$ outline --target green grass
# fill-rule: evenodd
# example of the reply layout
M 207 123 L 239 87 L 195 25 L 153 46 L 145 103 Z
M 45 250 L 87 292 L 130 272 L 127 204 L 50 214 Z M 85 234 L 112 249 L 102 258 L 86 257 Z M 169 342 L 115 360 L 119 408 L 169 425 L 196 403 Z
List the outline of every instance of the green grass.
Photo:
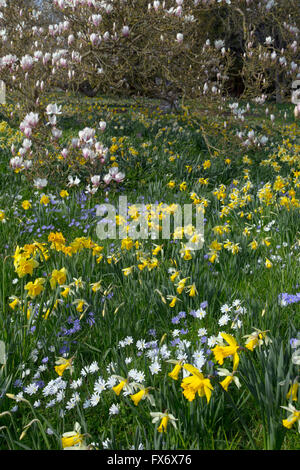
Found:
M 100 189 L 94 196 L 82 196 L 90 177 L 85 166 L 77 167 L 82 182 L 78 188 L 67 188 L 67 176 L 76 168 L 65 168 L 54 158 L 46 164 L 53 169 L 47 188 L 37 192 L 23 173 L 15 174 L 9 168 L 10 140 L 17 132 L 17 122 L 0 135 L 1 155 L 1 181 L 0 208 L 5 214 L 5 222 L 0 223 L 0 338 L 5 344 L 7 360 L 0 370 L 0 449 L 60 449 L 62 433 L 73 430 L 75 422 L 79 422 L 87 444 L 93 443 L 101 449 L 108 438 L 112 449 L 129 449 L 142 443 L 146 449 L 198 449 L 229 450 L 264 449 L 299 449 L 297 423 L 288 431 L 282 424 L 288 413 L 280 407 L 290 403 L 286 397 L 291 381 L 297 378 L 299 367 L 292 362 L 290 340 L 299 334 L 300 309 L 298 302 L 284 307 L 278 303 L 278 294 L 299 292 L 299 183 L 294 174 L 299 170 L 299 130 L 295 125 L 290 106 L 268 104 L 269 112 L 277 116 L 272 126 L 263 109 L 252 108 L 246 124 L 235 122 L 224 130 L 222 113 L 209 115 L 195 103 L 190 103 L 189 113 L 163 114 L 157 109 L 158 102 L 135 103 L 131 100 L 106 97 L 87 99 L 57 93 L 48 97 L 48 101 L 64 105 L 64 115 L 59 120 L 64 145 L 83 128 L 96 126 L 100 120 L 107 120 L 107 130 L 98 137 L 109 150 L 116 140 L 119 148 L 107 155 L 115 157 L 120 169 L 126 173 L 125 182 L 108 190 Z M 205 245 L 188 261 L 180 254 L 181 243 L 168 240 L 139 240 L 139 246 L 123 250 L 120 240 L 97 240 L 95 205 L 108 203 L 118 206 L 119 195 L 126 196 L 129 204 L 189 204 L 193 191 L 206 203 Z M 175 337 L 190 341 L 182 350 L 188 363 L 194 363 L 193 352 L 203 348 L 206 361 L 202 371 L 214 386 L 210 401 L 198 396 L 190 403 L 184 396 L 181 387 L 182 373 L 176 382 L 167 375 L 174 366 L 166 361 L 178 357 L 178 347 L 172 343 Z M 242 387 L 231 383 L 227 392 L 219 385 L 218 368 L 223 366 L 232 372 L 232 358 L 226 358 L 221 366 L 198 335 L 199 328 L 206 328 L 205 337 L 217 336 L 221 330 L 233 335 L 242 347 L 237 375 Z M 107 382 L 114 373 L 125 378 L 131 368 L 145 373 L 144 385 L 151 388 L 155 406 L 145 399 L 136 406 L 127 394 L 116 395 L 110 385 L 101 393 L 98 405 L 86 407 L 84 403 L 92 397 L 95 380 L 100 376 Z M 40 258 L 32 276 L 18 277 L 12 258 L 16 248 L 35 242 L 46 243 L 50 258 L 46 261 Z M 103 258 L 98 264 L 91 248 L 87 247 L 68 256 L 52 248 L 48 238 L 50 232 L 62 232 L 69 247 L 76 237 L 89 237 L 103 248 Z M 51 404 L 54 395 L 44 396 L 42 391 L 49 382 L 59 378 L 54 368 L 56 358 L 64 353 L 67 358 L 74 356 L 74 373 L 66 370 L 62 377 L 66 384 L 66 396 Z M 143 339 L 148 342 L 154 339 L 149 332 L 152 328 L 156 331 L 157 346 L 165 346 L 169 355 L 159 358 L 160 370 L 154 375 L 149 368 L 154 359 L 137 349 L 136 342 Z M 242 128 L 246 133 L 251 129 L 270 138 L 266 147 L 244 149 L 235 133 Z M 176 417 L 177 430 L 169 423 L 167 433 L 158 433 L 149 412 L 166 410 Z M 245 335 L 250 335 L 255 327 L 266 332 L 273 342 L 256 347 L 253 352 L 245 349 Z M 59 286 L 52 290 L 49 282 L 53 270 L 67 269 L 66 284 L 73 290 L 65 299 Z M 27 296 L 25 285 L 38 278 L 45 278 L 44 291 L 32 300 L 32 315 L 26 315 L 31 299 Z M 6 394 L 18 394 L 25 386 L 41 380 L 40 389 L 32 395 L 23 390 L 27 402 L 11 400 Z M 265 204 L 257 195 L 266 182 L 271 182 L 273 194 L 271 204 Z M 218 323 L 225 303 L 231 306 L 230 322 L 223 326 Z M 288 209 L 280 202 L 284 193 L 295 190 L 295 201 Z M 223 245 L 216 262 L 209 262 L 214 239 Z M 209 302 L 203 320 L 188 314 L 198 309 L 203 301 Z M 279 174 L 286 182 L 284 192 L 275 192 L 273 185 Z M 220 217 L 221 208 L 234 201 L 235 187 L 238 201 L 224 217 Z M 80 393 L 80 401 L 68 411 L 66 405 L 75 391 Z M 39 202 L 42 192 L 57 200 L 45 207 Z M 81 370 L 97 361 L 100 370 L 82 375 Z M 75 299 L 84 299 L 88 308 L 82 312 L 76 311 Z M 226 185 L 224 202 L 213 193 L 221 185 Z M 215 234 L 213 229 L 227 224 L 231 231 L 222 235 Z M 235 255 L 224 246 L 228 240 L 241 249 Z M 176 293 L 177 282 L 186 277 L 187 281 L 183 293 Z M 282 159 L 284 153 L 296 156 L 290 165 Z M 246 310 L 241 313 L 232 304 L 237 298 Z M 31 200 L 32 207 L 26 212 L 21 205 L 23 200 Z M 175 281 L 170 280 L 170 267 L 180 272 Z M 119 404 L 119 414 L 108 414 L 112 404 Z M 93 292 L 90 285 L 102 280 L 100 291 Z M 119 344 L 129 335 L 134 343 L 123 347 Z M 69 384 L 81 377 L 83 382 L 76 390 Z M 13 309 L 9 304 L 15 295 L 21 304 Z M 271 157 L 280 167 L 260 163 Z M 177 323 L 171 320 L 183 311 L 187 315 Z M 196 286 L 197 296 L 190 297 L 188 286 Z M 163 251 L 152 255 L 155 244 L 163 245 Z M 167 296 L 179 297 L 173 309 Z M 69 196 L 63 199 L 59 194 L 62 189 L 68 189 Z M 256 251 L 248 246 L 254 239 L 259 243 Z M 74 278 L 83 280 L 83 286 L 76 288 Z M 123 269 L 133 267 L 132 273 L 125 277 Z M 232 327 L 234 318 L 242 321 L 236 329 Z M 208 178 L 208 185 L 199 184 L 199 178 Z M 270 270 L 265 265 L 265 259 L 273 260 Z M 47 367 L 37 375 L 38 367 L 44 363 Z M 299 410 L 299 397 L 291 403 Z M 211 164 L 206 170 L 202 164 L 209 159 Z M 33 408 L 33 403 L 39 399 L 42 405 Z M 170 181 L 176 182 L 174 189 L 167 186 Z M 22 387 L 16 386 L 16 380 L 22 380 Z M 49 307 L 50 313 L 47 319 L 43 317 Z M 174 337 L 175 329 L 184 330 Z M 253 185 L 245 189 L 248 179 Z M 179 190 L 184 181 L 187 189 Z M 246 154 L 252 163 L 243 160 Z M 151 266 L 154 257 L 158 264 Z M 25 437 L 19 439 L 25 428 Z M 249 170 L 247 179 L 244 170 Z

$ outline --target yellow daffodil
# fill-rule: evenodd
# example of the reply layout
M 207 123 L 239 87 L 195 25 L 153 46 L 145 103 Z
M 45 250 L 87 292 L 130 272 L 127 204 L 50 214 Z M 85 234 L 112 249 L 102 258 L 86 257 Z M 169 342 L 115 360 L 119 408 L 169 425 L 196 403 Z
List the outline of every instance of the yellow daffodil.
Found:
M 234 382 L 237 387 L 240 388 L 241 386 L 238 377 L 235 376 L 236 371 L 229 372 L 231 371 L 228 370 L 223 368 L 219 368 L 218 371 L 218 375 L 221 376 L 225 376 L 225 378 L 224 380 L 220 382 L 220 384 L 226 392 L 227 390 L 228 392 L 228 388 L 231 382 Z
M 119 384 L 111 388 L 114 391 L 118 397 L 123 389 L 123 388 L 131 393 L 133 393 L 135 385 L 137 385 L 135 383 L 129 384 L 129 378 L 126 378 L 116 375 L 111 376 L 119 380 Z
M 92 283 L 90 284 L 92 288 L 92 291 L 96 293 L 97 291 L 102 289 L 102 280 L 101 280 L 99 281 L 98 281 L 94 283 Z
M 292 399 L 292 401 L 298 401 L 298 394 L 299 384 L 297 380 L 295 380 L 292 384 L 286 396 L 287 400 Z
M 170 279 L 173 283 L 180 273 L 179 271 L 178 271 L 174 271 L 172 275 L 171 273 Z
M 57 251 L 62 251 L 62 249 L 65 245 L 66 240 L 61 232 L 55 232 L 57 233 L 51 232 L 48 237 L 48 241 L 51 242 L 51 246 L 50 247 L 51 249 L 55 249 Z
M 45 194 L 43 195 L 42 196 L 40 200 L 40 204 L 47 205 L 50 203 L 50 198 L 46 195 Z
M 148 387 L 146 388 L 137 383 L 135 385 L 140 389 L 137 393 L 130 395 L 130 397 L 133 401 L 136 407 L 137 406 L 141 400 L 148 399 L 153 407 L 155 404 L 154 400 L 151 394 L 149 394 L 149 391 L 154 387 Z
M 193 401 L 197 392 L 200 397 L 205 395 L 208 404 L 210 400 L 213 388 L 209 379 L 204 377 L 204 376 L 198 369 L 193 366 L 189 364 L 184 364 L 184 369 L 191 373 L 191 375 L 183 379 L 181 385 L 184 391 L 183 392 L 184 396 L 186 397 L 188 401 Z
M 172 295 L 168 296 L 167 295 L 167 299 L 172 301 L 170 302 L 169 306 L 172 308 L 174 308 L 177 301 L 178 300 L 180 300 L 175 296 L 170 296 Z
M 64 372 L 64 371 L 69 369 L 72 375 L 73 369 L 72 363 L 74 358 L 73 357 L 69 359 L 61 357 L 59 357 L 55 363 L 56 363 L 55 370 L 59 376 L 62 376 Z
M 29 210 L 27 209 L 31 208 L 31 204 L 30 201 L 26 200 L 25 199 L 22 203 L 22 206 L 24 210 Z
M 13 296 L 12 296 L 8 299 L 12 301 L 9 303 L 9 307 L 13 309 L 14 310 L 16 306 L 20 304 L 21 303 L 19 299 L 17 297 Z
M 181 256 L 182 256 L 184 260 L 191 260 L 192 258 L 191 249 L 184 247 L 181 251 L 180 249 Z
M 126 385 L 127 381 L 122 381 L 116 386 L 115 386 L 112 388 L 117 395 L 119 395 L 124 387 Z
M 189 278 L 189 277 L 185 278 L 184 278 L 180 280 L 179 281 L 177 285 L 177 289 L 176 290 L 178 294 L 181 294 L 183 291 L 186 283 Z
M 217 252 L 214 252 L 209 254 L 209 259 L 210 263 L 213 263 L 218 260 L 218 256 Z
M 124 268 L 123 267 L 122 271 L 125 276 L 127 276 L 132 273 L 132 272 L 134 268 L 134 266 L 130 266 L 132 267 Z
M 34 282 L 30 282 L 25 285 L 25 290 L 28 290 L 28 293 L 29 297 L 34 298 L 38 295 L 44 290 L 43 285 L 45 283 L 45 279 L 41 278 L 37 278 Z
M 136 407 L 139 403 L 144 397 L 148 392 L 148 390 L 146 389 L 141 389 L 141 390 L 133 395 L 130 395 L 130 397 L 133 401 Z
M 28 274 L 32 275 L 33 273 L 33 269 L 37 267 L 39 264 L 35 259 L 31 258 L 28 259 L 27 256 L 24 256 L 20 255 L 16 260 L 15 258 L 14 266 L 15 264 L 15 269 L 19 277 L 21 278 Z
M 221 365 L 223 365 L 224 360 L 226 357 L 233 356 L 233 370 L 236 370 L 239 362 L 239 357 L 237 351 L 238 351 L 240 346 L 238 344 L 234 338 L 230 335 L 225 333 L 221 333 L 222 338 L 227 342 L 229 346 L 222 346 L 218 345 L 213 348 L 212 351 L 214 355 L 217 362 Z
M 245 347 L 251 351 L 253 351 L 257 346 L 261 346 L 263 343 L 268 344 L 272 342 L 270 338 L 268 338 L 266 334 L 267 334 L 268 330 L 264 331 L 255 328 L 254 327 L 255 331 L 249 335 L 247 335 L 243 336 L 248 339 L 247 340 L 245 346 Z
M 169 419 L 169 417 L 168 416 L 164 416 L 164 418 L 163 416 L 160 424 L 158 428 L 157 427 L 158 432 L 166 432 L 167 430 L 167 426 Z
M 167 362 L 175 364 L 175 366 L 171 372 L 167 374 L 173 379 L 176 380 L 178 380 L 179 374 L 183 366 L 182 363 L 182 361 L 174 360 L 170 360 L 172 359 L 168 360 L 167 361 Z
M 265 267 L 269 269 L 273 266 L 272 262 L 268 259 L 266 257 L 265 263 Z
M 80 288 L 83 288 L 85 283 L 84 280 L 83 282 L 81 276 L 80 278 L 76 279 L 78 278 L 73 278 L 74 283 L 73 281 L 71 284 L 71 286 L 75 286 L 77 292 Z
M 281 408 L 286 409 L 290 413 L 287 419 L 282 420 L 282 425 L 288 429 L 291 429 L 294 424 L 297 423 L 298 425 L 298 431 L 300 434 L 300 411 L 299 411 L 291 404 L 290 403 L 288 407 L 282 406 L 281 407 Z
M 193 284 L 187 287 L 187 292 L 189 292 L 189 296 L 192 297 L 196 296 L 198 292 L 197 291 L 196 286 L 193 282 Z
M 123 250 L 125 249 L 129 251 L 133 246 L 134 244 L 133 240 L 130 238 L 125 238 L 123 239 L 122 240 L 121 245 L 121 249 Z
M 258 244 L 256 240 L 254 240 L 248 245 L 250 246 L 252 250 L 256 250 L 258 248 Z
M 65 190 L 63 190 L 60 192 L 60 196 L 63 198 L 64 198 L 69 196 L 69 193 Z
M 75 306 L 76 304 L 76 310 L 80 313 L 82 313 L 84 308 L 84 307 L 88 307 L 89 304 L 83 299 L 76 299 L 73 303 Z
M 154 245 L 157 247 L 152 250 L 152 255 L 155 256 L 162 250 L 162 245 Z
M 85 444 L 84 439 L 84 435 L 80 433 L 81 429 L 79 423 L 75 423 L 74 430 L 70 432 L 67 432 L 63 434 L 61 440 L 63 449 L 66 450 L 84 450 L 88 448 Z
M 161 422 L 158 428 L 157 427 L 158 432 L 167 432 L 167 427 L 169 422 L 173 425 L 176 430 L 177 427 L 176 422 L 177 420 L 173 415 L 166 412 L 162 413 L 163 412 L 151 412 L 150 414 L 153 419 L 152 418 L 152 423 L 155 423 L 161 420 Z
M 52 271 L 52 275 L 50 281 L 51 288 L 53 289 L 55 288 L 57 283 L 60 285 L 61 285 L 65 284 L 66 280 L 67 271 L 66 268 L 61 268 L 63 269 L 57 270 L 56 269 Z
M 64 285 L 59 286 L 64 289 L 61 291 L 61 295 L 65 298 L 70 294 L 71 291 L 73 294 L 73 290 L 72 292 L 70 288 L 71 287 Z

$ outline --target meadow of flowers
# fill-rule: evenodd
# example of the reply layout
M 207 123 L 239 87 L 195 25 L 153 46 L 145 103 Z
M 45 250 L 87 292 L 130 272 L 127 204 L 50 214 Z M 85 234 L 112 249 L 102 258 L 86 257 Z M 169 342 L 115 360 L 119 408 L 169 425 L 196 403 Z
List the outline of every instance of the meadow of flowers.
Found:
M 54 116 L 61 130 L 59 138 L 63 148 L 53 146 L 37 161 L 25 164 L 31 145 L 25 130 L 35 126 L 35 116 L 28 114 L 21 125 L 11 126 L 4 118 L 0 119 L 1 179 L 0 208 L 1 252 L 0 313 L 0 449 L 7 449 L 212 449 L 299 449 L 300 413 L 299 371 L 300 361 L 300 289 L 299 284 L 300 130 L 291 105 L 229 104 L 227 114 L 247 113 L 248 118 L 243 130 L 234 125 L 227 126 L 223 116 L 195 108 L 192 103 L 176 114 L 164 113 L 152 102 L 111 101 L 103 98 L 81 99 L 70 94 L 51 93 L 45 97 L 50 123 Z M 169 239 L 98 238 L 96 228 L 100 221 L 124 230 L 151 204 L 147 219 L 148 227 L 177 212 L 179 206 L 192 203 L 195 210 L 204 210 L 204 243 L 202 249 L 194 251 L 186 241 L 196 242 L 199 236 L 193 223 L 184 232 L 176 227 Z M 128 197 L 127 219 L 117 212 L 113 221 L 104 218 L 107 203 L 117 206 L 120 195 Z M 38 176 L 46 165 L 47 177 Z M 13 105 L 9 102 L 4 108 L 13 112 Z

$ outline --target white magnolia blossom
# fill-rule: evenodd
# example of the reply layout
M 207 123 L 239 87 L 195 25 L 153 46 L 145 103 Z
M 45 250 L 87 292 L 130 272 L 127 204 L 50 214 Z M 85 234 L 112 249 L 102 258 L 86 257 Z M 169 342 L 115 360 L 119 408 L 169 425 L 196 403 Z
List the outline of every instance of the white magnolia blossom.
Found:
M 46 109 L 46 114 L 51 115 L 53 114 L 56 115 L 62 114 L 61 107 L 62 106 L 57 106 L 57 104 L 55 103 L 53 104 L 49 104 Z
M 184 36 L 183 35 L 182 33 L 177 33 L 176 38 L 176 39 L 178 43 L 182 43 L 183 41 Z
M 68 178 L 68 183 L 67 185 L 68 187 L 77 186 L 80 182 L 81 181 L 76 175 L 75 178 L 73 176 L 69 175 Z

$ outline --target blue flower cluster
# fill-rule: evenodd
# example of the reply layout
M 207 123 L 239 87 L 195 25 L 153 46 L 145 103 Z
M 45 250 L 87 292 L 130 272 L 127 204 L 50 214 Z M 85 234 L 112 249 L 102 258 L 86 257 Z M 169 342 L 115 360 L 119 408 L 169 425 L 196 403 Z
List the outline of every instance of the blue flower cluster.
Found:
M 279 304 L 282 306 L 287 306 L 287 305 L 295 303 L 300 302 L 300 292 L 299 292 L 295 294 L 296 295 L 285 293 L 281 293 L 278 297 Z

